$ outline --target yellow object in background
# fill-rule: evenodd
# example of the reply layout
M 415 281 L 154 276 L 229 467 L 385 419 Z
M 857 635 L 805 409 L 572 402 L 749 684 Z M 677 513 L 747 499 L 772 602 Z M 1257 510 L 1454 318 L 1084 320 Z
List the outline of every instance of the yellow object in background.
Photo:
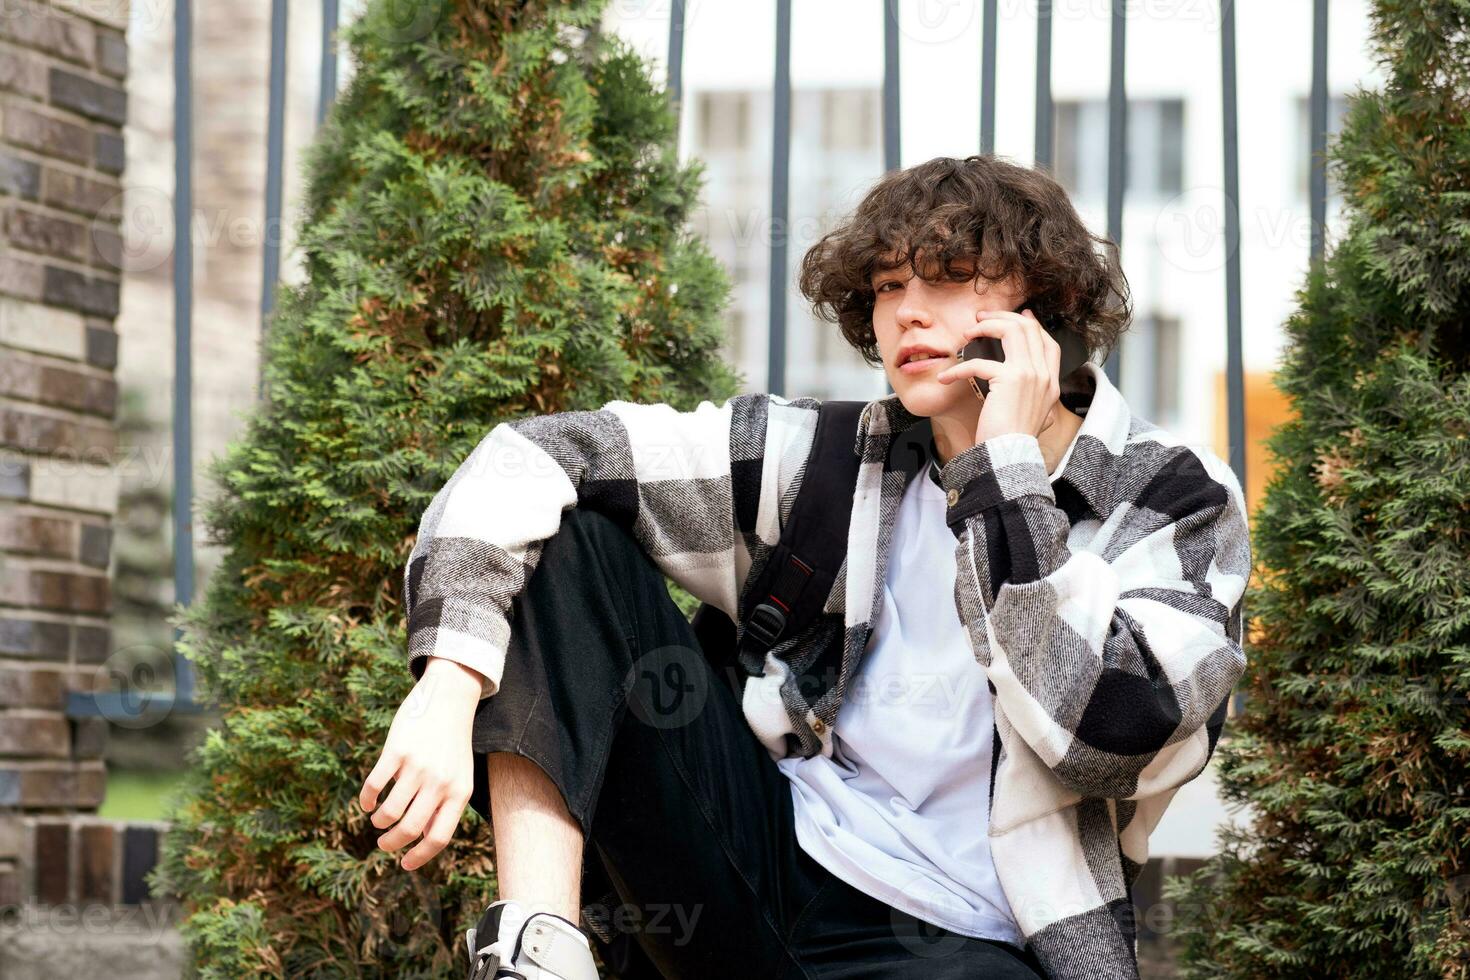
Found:
M 1288 398 L 1273 383 L 1273 375 L 1268 372 L 1246 372 L 1244 378 L 1246 446 L 1246 479 L 1244 488 L 1248 511 L 1254 514 L 1261 500 L 1266 485 L 1274 468 L 1264 441 L 1276 427 L 1293 416 Z M 1217 373 L 1215 381 L 1215 404 L 1214 451 L 1224 460 L 1229 461 L 1227 395 L 1224 371 Z

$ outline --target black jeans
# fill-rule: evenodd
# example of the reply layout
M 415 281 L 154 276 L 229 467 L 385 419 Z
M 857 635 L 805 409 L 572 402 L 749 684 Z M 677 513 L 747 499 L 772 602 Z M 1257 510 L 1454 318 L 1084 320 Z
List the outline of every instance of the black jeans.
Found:
M 603 514 L 572 508 L 544 547 L 537 569 L 512 605 L 511 639 L 500 691 L 479 703 L 474 723 L 475 787 L 470 806 L 490 818 L 484 753 L 508 751 L 533 760 L 548 774 L 586 835 L 584 911 L 610 923 L 630 961 L 624 974 L 715 980 L 722 978 L 1034 978 L 1045 975 L 1032 954 L 1005 943 L 964 937 L 916 919 L 836 879 L 805 853 L 795 840 L 790 785 L 746 723 L 731 683 L 710 667 L 687 620 L 669 595 L 662 574 L 630 535 Z M 591 908 L 609 883 L 616 901 Z

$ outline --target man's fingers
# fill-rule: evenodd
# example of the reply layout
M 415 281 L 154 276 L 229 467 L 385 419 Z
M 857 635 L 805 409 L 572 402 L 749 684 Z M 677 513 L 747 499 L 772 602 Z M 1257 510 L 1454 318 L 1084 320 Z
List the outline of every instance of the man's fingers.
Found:
M 374 827 L 384 830 L 396 824 L 402 817 L 417 793 L 422 775 L 418 770 L 405 768 L 400 770 L 392 788 L 387 797 L 371 815 L 370 820 Z
M 1044 372 L 1046 363 L 1044 348 L 1040 336 L 1043 332 L 1038 321 L 1029 310 L 1017 315 L 1022 317 L 1021 335 L 1025 338 L 1030 362 L 1038 369 Z
M 1038 321 L 1036 326 L 1038 344 L 1040 345 L 1041 362 L 1048 385 L 1051 399 L 1055 399 L 1059 394 L 1060 357 L 1061 350 L 1059 343 Z
M 1056 378 L 1059 371 L 1060 347 L 1028 308 L 1023 314 L 1025 325 L 1021 332 L 1026 338 L 1031 357 L 1029 363 L 1037 379 L 1051 385 Z
M 1043 362 L 1047 367 L 1050 375 L 1055 376 L 1059 375 L 1061 350 L 1059 342 L 1037 319 L 1036 324 L 1037 334 L 1043 356 Z
M 394 852 L 411 843 L 421 835 L 447 794 L 447 784 L 433 779 L 420 780 L 419 788 L 405 814 L 395 825 L 379 838 L 378 845 L 381 849 Z
M 444 798 L 418 843 L 405 853 L 400 863 L 404 870 L 414 870 L 426 864 L 448 844 L 456 830 L 469 794 L 452 793 Z
M 946 382 L 965 377 L 976 377 L 991 380 L 1006 370 L 1004 363 L 982 358 L 969 358 L 944 368 L 937 373 L 936 378 L 942 382 Z
M 1024 328 L 1024 321 L 1009 311 L 989 311 L 983 310 L 977 312 L 977 321 L 964 327 L 962 331 L 968 340 L 982 335 L 1000 339 L 1007 362 L 1029 357 L 1029 346 L 1022 332 Z
M 378 806 L 383 789 L 399 770 L 402 761 L 400 753 L 395 748 L 386 748 L 363 783 L 359 795 L 359 804 L 364 811 L 371 812 Z

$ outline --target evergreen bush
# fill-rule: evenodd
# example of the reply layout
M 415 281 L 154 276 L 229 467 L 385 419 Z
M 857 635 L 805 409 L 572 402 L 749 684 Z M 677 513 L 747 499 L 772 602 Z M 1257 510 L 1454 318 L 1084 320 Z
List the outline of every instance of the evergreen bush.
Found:
M 378 755 L 395 711 L 411 688 L 401 599 L 402 573 L 421 516 L 435 492 L 496 422 L 531 414 L 598 407 L 614 398 L 691 407 L 737 393 L 740 380 L 719 357 L 729 279 L 685 224 L 702 185 L 702 165 L 678 163 L 673 106 L 635 50 L 598 30 L 603 3 L 578 0 L 375 0 L 345 33 L 358 70 L 310 150 L 300 239 L 304 281 L 281 289 L 262 352 L 267 396 L 226 454 L 210 464 L 222 492 L 207 504 L 205 524 L 226 555 L 198 602 L 180 615 L 183 648 L 224 717 L 195 753 L 188 787 L 175 799 L 154 886 L 184 898 L 184 935 L 201 977 L 448 977 L 464 972 L 463 931 L 495 896 L 489 827 L 467 808 L 457 839 L 421 870 L 404 873 L 358 805 L 357 792 Z
M 1460 0 L 1374 0 L 1371 39 L 1388 80 L 1382 91 L 1356 91 L 1328 161 L 1345 195 L 1347 224 L 1341 239 L 1299 291 L 1277 384 L 1291 398 L 1296 415 L 1269 440 L 1276 468 L 1254 522 L 1258 574 L 1246 604 L 1252 627 L 1244 711 L 1218 749 L 1222 794 L 1248 811 L 1221 834 L 1222 851 L 1195 874 L 1170 881 L 1164 894 L 1178 902 L 1183 978 L 1327 978 L 1465 980 L 1470 966 L 1470 489 L 1470 5 Z

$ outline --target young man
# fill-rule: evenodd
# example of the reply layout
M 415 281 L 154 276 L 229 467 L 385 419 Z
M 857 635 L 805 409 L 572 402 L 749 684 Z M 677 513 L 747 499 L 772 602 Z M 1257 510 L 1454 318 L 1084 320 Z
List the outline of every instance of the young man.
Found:
M 750 393 L 689 411 L 623 402 L 497 424 L 429 505 L 405 572 L 410 668 L 417 680 L 360 795 L 386 851 L 411 846 L 402 866 L 422 867 L 451 837 L 466 802 L 493 821 L 501 896 L 468 937 L 473 977 L 594 978 L 585 923 L 601 935 L 629 930 L 656 971 L 670 977 L 1137 977 L 1130 888 L 1147 857 L 1147 839 L 1174 793 L 1206 766 L 1243 664 L 1240 603 L 1251 561 L 1241 488 L 1222 461 L 1134 416 L 1094 362 L 1060 378 L 1056 331 L 1076 331 L 1098 361 L 1128 322 L 1126 281 L 1049 175 L 988 156 L 938 159 L 882 178 L 848 221 L 805 255 L 801 290 L 888 379 L 895 393 L 867 404 L 853 438 L 861 462 L 844 565 L 814 626 L 778 642 L 735 690 L 712 670 L 663 584 L 664 574 L 737 620 L 741 597 L 778 540 L 814 436 L 817 400 Z M 584 869 L 613 885 L 617 908 L 582 907 Z M 956 360 L 955 352 L 980 335 L 1000 340 L 1005 360 Z M 969 378 L 989 381 L 982 401 Z

